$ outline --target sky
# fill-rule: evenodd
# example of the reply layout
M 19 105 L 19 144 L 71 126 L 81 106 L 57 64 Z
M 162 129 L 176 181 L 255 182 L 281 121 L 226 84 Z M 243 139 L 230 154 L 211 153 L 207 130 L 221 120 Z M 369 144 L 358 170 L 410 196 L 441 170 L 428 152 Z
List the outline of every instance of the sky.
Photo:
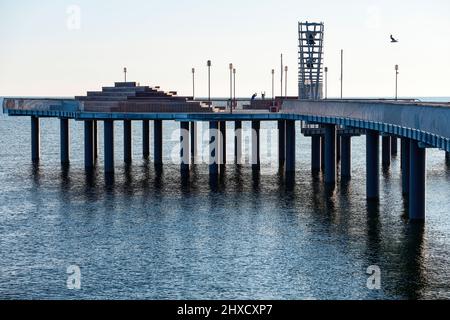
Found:
M 328 93 L 330 97 L 338 96 L 340 91 L 340 50 L 344 49 L 344 97 L 392 97 L 395 91 L 395 64 L 399 65 L 399 95 L 406 97 L 450 96 L 450 0 L 335 1 L 271 0 L 203 0 L 127 0 L 66 1 L 42 0 L 0 0 L 0 96 L 68 96 L 83 95 L 89 90 L 98 90 L 123 79 L 123 67 L 128 67 L 128 80 L 138 82 L 142 85 L 158 86 L 167 91 L 177 91 L 181 95 L 192 95 L 192 67 L 196 68 L 196 96 L 207 96 L 207 59 L 212 60 L 212 96 L 224 97 L 229 95 L 229 62 L 237 68 L 236 81 L 237 96 L 249 97 L 254 93 L 271 92 L 271 68 L 276 70 L 276 94 L 280 94 L 280 54 L 284 53 L 284 61 L 288 68 L 288 95 L 298 95 L 298 21 L 325 22 L 325 64 L 329 69 Z M 400 40 L 398 44 L 391 44 L 389 39 L 390 33 Z

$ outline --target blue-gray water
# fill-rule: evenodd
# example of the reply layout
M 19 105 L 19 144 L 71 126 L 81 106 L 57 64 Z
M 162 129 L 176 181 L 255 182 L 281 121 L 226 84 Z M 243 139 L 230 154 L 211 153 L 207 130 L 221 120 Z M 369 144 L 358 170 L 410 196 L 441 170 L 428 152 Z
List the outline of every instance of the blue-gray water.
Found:
M 54 299 L 272 299 L 379 299 L 450 298 L 450 202 L 450 167 L 446 166 L 444 152 L 436 150 L 427 150 L 427 220 L 425 226 L 411 225 L 405 217 L 404 200 L 401 195 L 399 156 L 394 160 L 390 171 L 382 173 L 380 206 L 368 206 L 365 197 L 365 138 L 355 138 L 353 144 L 353 178 L 349 184 L 338 183 L 334 192 L 324 188 L 320 178 L 314 178 L 310 172 L 310 139 L 298 136 L 297 172 L 294 186 L 289 186 L 278 174 L 255 176 L 247 165 L 240 169 L 232 165 L 228 166 L 225 177 L 218 185 L 210 184 L 205 166 L 198 167 L 187 182 L 181 180 L 177 165 L 166 165 L 162 174 L 156 173 L 152 165 L 140 159 L 140 124 L 134 126 L 134 164 L 127 169 L 123 164 L 121 125 L 116 126 L 116 162 L 117 170 L 113 184 L 105 184 L 101 149 L 97 172 L 92 175 L 85 174 L 83 159 L 83 128 L 81 123 L 72 122 L 72 162 L 70 168 L 61 168 L 59 161 L 59 124 L 56 119 L 42 120 L 42 159 L 38 168 L 32 165 L 30 159 L 30 118 L 9 118 L 1 115 L 0 124 L 0 299 Z M 81 291 L 68 290 L 66 269 L 70 264 L 81 267 Z M 381 290 L 368 290 L 366 268 L 374 264 L 381 268 Z M 165 139 L 169 141 L 174 124 L 166 123 Z M 166 143 L 166 158 L 173 143 Z

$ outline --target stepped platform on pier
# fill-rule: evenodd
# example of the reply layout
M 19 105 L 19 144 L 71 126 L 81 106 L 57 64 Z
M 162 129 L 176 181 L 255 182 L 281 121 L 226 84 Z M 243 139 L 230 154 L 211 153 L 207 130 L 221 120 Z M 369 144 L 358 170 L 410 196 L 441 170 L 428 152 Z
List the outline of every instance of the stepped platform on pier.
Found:
M 171 113 L 176 112 L 214 112 L 211 108 L 204 104 L 192 100 L 192 98 L 179 96 L 174 91 L 168 92 L 161 91 L 159 87 L 152 88 L 148 86 L 140 86 L 133 82 L 121 82 L 115 83 L 114 87 L 103 87 L 101 91 L 88 91 L 86 96 L 78 96 L 74 99 L 80 102 L 80 111 L 89 112 L 113 112 L 142 113 L 155 112 L 162 113 L 167 112 Z

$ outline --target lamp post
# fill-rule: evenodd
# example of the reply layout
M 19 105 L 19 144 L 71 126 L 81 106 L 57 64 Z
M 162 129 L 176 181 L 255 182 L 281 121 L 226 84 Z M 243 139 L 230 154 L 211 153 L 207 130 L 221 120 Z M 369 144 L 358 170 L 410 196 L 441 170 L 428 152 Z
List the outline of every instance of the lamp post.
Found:
M 127 81 L 127 69 L 125 66 L 123 70 L 124 72 L 124 77 L 126 83 Z
M 232 115 L 232 107 L 233 91 L 233 64 L 231 63 L 229 64 L 230 76 L 230 112 Z
M 236 70 L 234 67 L 233 72 L 233 102 L 234 100 L 233 105 L 235 108 L 236 102 Z
M 287 96 L 288 80 L 288 66 L 285 66 L 285 99 Z
M 210 88 L 211 84 L 210 80 L 211 72 L 211 64 L 212 66 L 211 60 L 209 60 L 207 61 L 208 73 L 208 103 L 210 107 L 211 105 L 211 92 Z
M 324 68 L 325 74 L 325 99 L 327 99 L 327 90 L 328 74 L 328 67 L 326 67 Z
M 275 70 L 273 69 L 271 70 L 272 78 L 272 101 L 273 103 L 275 98 L 274 93 L 274 80 Z
M 195 68 L 192 68 L 192 76 L 193 92 L 193 100 L 195 100 Z
M 281 54 L 281 66 L 280 70 L 281 74 L 281 88 L 280 95 L 282 98 L 283 94 L 283 86 L 284 74 L 283 76 L 284 69 L 283 58 L 283 54 Z
M 399 69 L 399 65 L 395 65 L 395 99 L 397 102 L 398 98 L 398 81 Z
M 345 51 L 341 50 L 341 90 L 340 95 L 342 100 L 343 98 L 343 75 L 344 77 L 343 72 L 343 58 L 344 52 Z

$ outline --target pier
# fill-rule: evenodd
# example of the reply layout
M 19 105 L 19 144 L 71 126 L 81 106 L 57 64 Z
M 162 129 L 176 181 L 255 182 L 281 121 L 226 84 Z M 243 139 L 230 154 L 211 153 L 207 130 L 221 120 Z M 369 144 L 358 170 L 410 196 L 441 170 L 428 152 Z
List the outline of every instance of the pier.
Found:
M 443 158 L 449 162 L 450 146 L 450 128 L 447 122 L 450 117 L 450 105 L 409 101 L 369 100 L 302 100 L 290 98 L 281 99 L 279 111 L 237 109 L 232 113 L 216 109 L 209 104 L 189 98 L 167 95 L 147 87 L 140 87 L 133 83 L 116 83 L 114 87 L 104 88 L 101 93 L 91 93 L 87 96 L 70 99 L 37 99 L 5 98 L 2 111 L 10 116 L 31 117 L 31 162 L 40 162 L 40 118 L 60 119 L 60 144 L 61 164 L 70 163 L 70 142 L 69 135 L 70 121 L 80 121 L 84 123 L 84 154 L 86 171 L 94 168 L 98 157 L 97 134 L 97 122 L 102 121 L 104 125 L 104 174 L 114 174 L 116 160 L 114 154 L 115 147 L 114 138 L 115 122 L 123 121 L 124 153 L 124 163 L 132 163 L 132 127 L 135 122 L 142 122 L 142 157 L 148 160 L 150 153 L 150 122 L 153 122 L 153 152 L 155 168 L 163 166 L 163 126 L 166 121 L 178 121 L 180 129 L 180 173 L 188 176 L 196 157 L 196 136 L 194 130 L 197 124 L 205 122 L 209 124 L 209 174 L 213 177 L 220 174 L 226 163 L 240 164 L 242 154 L 242 123 L 251 122 L 252 133 L 251 164 L 253 170 L 258 171 L 261 164 L 260 155 L 261 145 L 260 124 L 265 121 L 276 122 L 278 130 L 278 167 L 290 176 L 297 170 L 296 163 L 296 126 L 301 126 L 301 134 L 311 139 L 311 172 L 323 172 L 325 184 L 334 185 L 338 179 L 343 180 L 351 179 L 351 137 L 366 135 L 367 201 L 377 201 L 379 197 L 381 167 L 389 167 L 399 139 L 401 143 L 402 189 L 409 202 L 409 216 L 411 220 L 424 220 L 426 211 L 425 204 L 426 178 L 426 148 L 438 148 L 443 150 Z M 234 143 L 234 159 L 226 159 L 226 148 L 229 143 Z M 234 123 L 234 137 L 226 137 L 226 122 Z M 337 171 L 339 161 L 341 170 Z

